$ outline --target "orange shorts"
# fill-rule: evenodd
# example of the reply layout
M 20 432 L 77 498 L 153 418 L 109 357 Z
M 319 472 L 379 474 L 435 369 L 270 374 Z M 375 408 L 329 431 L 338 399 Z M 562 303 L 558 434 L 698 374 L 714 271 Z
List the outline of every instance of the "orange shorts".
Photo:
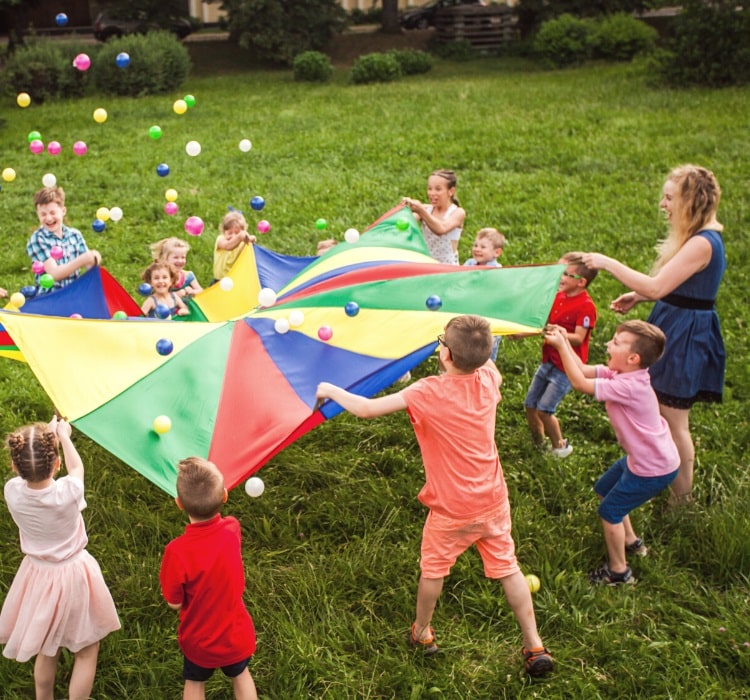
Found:
M 467 520 L 456 519 L 430 511 L 425 522 L 422 541 L 420 566 L 422 574 L 425 578 L 441 578 L 448 575 L 457 558 L 474 543 L 482 558 L 485 576 L 494 579 L 501 579 L 520 571 L 515 554 L 515 546 L 511 534 L 510 506 L 507 500 L 503 504 L 489 512 Z

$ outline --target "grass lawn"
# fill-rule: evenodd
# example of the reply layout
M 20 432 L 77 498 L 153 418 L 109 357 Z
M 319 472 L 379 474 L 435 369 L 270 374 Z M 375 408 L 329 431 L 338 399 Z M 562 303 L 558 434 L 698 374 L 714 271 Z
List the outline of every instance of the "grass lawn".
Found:
M 584 574 L 605 557 L 592 482 L 620 454 L 603 407 L 582 396 L 569 395 L 558 416 L 576 451 L 562 463 L 532 451 L 521 401 L 541 355 L 539 338 L 503 342 L 497 362 L 505 378 L 496 436 L 513 506 L 515 536 L 522 568 L 542 579 L 535 601 L 541 635 L 556 657 L 557 672 L 544 682 L 533 682 L 521 671 L 520 634 L 498 585 L 485 580 L 475 551 L 460 559 L 446 585 L 434 619 L 442 651 L 429 661 L 407 650 L 403 639 L 413 616 L 424 510 L 415 498 L 422 483 L 421 459 L 406 414 L 364 422 L 344 414 L 307 435 L 260 470 L 267 489 L 260 499 L 249 499 L 241 487 L 231 492 L 225 512 L 239 518 L 243 527 L 248 606 L 258 629 L 258 651 L 251 665 L 261 698 L 378 698 L 737 698 L 750 696 L 749 544 L 747 467 L 749 375 L 746 350 L 750 197 L 748 190 L 747 88 L 717 91 L 652 89 L 632 66 L 593 66 L 552 73 L 521 59 L 488 59 L 467 63 L 438 63 L 430 74 L 389 84 L 350 87 L 343 66 L 328 85 L 296 84 L 289 71 L 245 69 L 238 53 L 218 76 L 201 69 L 169 95 L 136 99 L 95 97 L 20 108 L 7 96 L 0 105 L 0 168 L 13 167 L 18 175 L 0 191 L 0 231 L 5 249 L 0 285 L 12 292 L 32 281 L 24 244 L 37 223 L 31 199 L 45 173 L 53 172 L 68 195 L 68 218 L 103 255 L 104 265 L 135 295 L 141 270 L 149 263 L 148 243 L 172 234 L 187 238 L 181 225 L 189 214 L 203 217 L 207 231 L 190 243 L 189 267 L 208 284 L 217 227 L 228 206 L 242 208 L 253 226 L 262 217 L 273 226 L 260 243 L 286 254 L 312 254 L 318 239 L 365 227 L 405 196 L 424 197 L 428 173 L 444 166 L 458 172 L 458 195 L 468 215 L 460 252 L 464 261 L 476 230 L 493 225 L 508 235 L 504 266 L 553 261 L 568 250 L 598 250 L 647 271 L 665 226 L 657 206 L 664 177 L 675 164 L 694 161 L 715 171 L 724 191 L 718 218 L 724 223 L 729 267 L 717 302 L 729 355 L 724 405 L 695 407 L 691 420 L 697 449 L 696 504 L 682 511 L 664 513 L 660 499 L 634 513 L 634 525 L 651 550 L 648 558 L 632 562 L 638 584 L 626 589 L 591 589 Z M 181 660 L 176 641 L 176 618 L 159 597 L 158 572 L 163 546 L 182 531 L 185 519 L 166 495 L 81 434 L 74 436 L 87 467 L 89 551 L 101 562 L 124 626 L 103 642 L 93 697 L 136 700 L 181 698 Z M 0 433 L 51 415 L 52 406 L 25 365 L 3 360 L 0 364 Z M 607 308 L 622 286 L 604 273 L 590 287 L 601 313 L 592 344 L 592 362 L 600 361 L 618 320 Z M 4 507 L 0 512 L 0 596 L 4 596 L 21 559 L 16 528 Z M 32 665 L 0 659 L 0 697 L 33 697 Z M 61 156 L 30 155 L 25 138 L 33 128 L 64 145 Z M 98 235 L 89 228 L 98 207 L 121 206 L 125 217 Z M 177 217 L 164 215 L 164 191 L 171 186 L 179 192 Z M 208 698 L 229 698 L 228 683 L 218 675 L 208 684 Z M 196 107 L 179 117 L 171 103 L 188 92 L 196 96 Z M 64 655 L 57 694 L 62 697 L 71 660 Z M 90 147 L 84 158 L 72 155 L 72 143 L 80 138 Z M 203 145 L 197 159 L 184 153 L 190 139 Z M 254 194 L 267 199 L 262 213 L 248 207 Z M 91 120 L 97 106 L 110 113 L 104 125 Z M 147 128 L 160 124 L 163 138 L 152 142 Z M 159 178 L 154 168 L 169 163 L 170 176 Z M 435 372 L 429 361 L 415 372 L 416 377 Z M 248 154 L 236 146 L 245 137 L 254 143 Z M 323 233 L 314 226 L 321 216 L 329 222 Z

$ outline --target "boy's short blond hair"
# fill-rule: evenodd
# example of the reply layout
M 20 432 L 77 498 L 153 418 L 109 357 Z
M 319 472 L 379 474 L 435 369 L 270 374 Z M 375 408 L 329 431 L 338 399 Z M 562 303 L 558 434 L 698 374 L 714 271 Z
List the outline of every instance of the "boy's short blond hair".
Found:
M 627 332 L 633 335 L 635 339 L 631 345 L 631 350 L 640 356 L 640 368 L 646 369 L 655 363 L 663 354 L 666 344 L 666 336 L 660 328 L 643 320 L 633 319 L 619 324 L 616 329 L 616 333 Z
M 177 495 L 181 505 L 189 516 L 198 520 L 208 520 L 219 512 L 224 502 L 224 492 L 225 488 L 223 476 L 214 463 L 199 457 L 189 457 L 181 461 L 178 465 L 178 470 L 176 487 Z
M 170 252 L 177 249 L 183 249 L 187 253 L 190 249 L 189 243 L 179 238 L 173 236 L 157 241 L 149 246 L 154 261 L 165 262 Z
M 502 251 L 506 244 L 506 237 L 501 232 L 494 228 L 486 227 L 479 230 L 476 235 L 476 240 L 481 240 L 485 239 L 489 240 L 493 248 L 493 249 Z
M 457 370 L 464 372 L 472 372 L 486 363 L 492 354 L 493 340 L 489 322 L 480 316 L 472 315 L 456 316 L 447 323 L 445 330 L 445 344 L 451 354 L 452 361 Z
M 33 201 L 35 207 L 52 203 L 56 203 L 61 207 L 65 207 L 65 193 L 63 189 L 57 185 L 53 187 L 45 187 L 37 191 L 34 195 Z

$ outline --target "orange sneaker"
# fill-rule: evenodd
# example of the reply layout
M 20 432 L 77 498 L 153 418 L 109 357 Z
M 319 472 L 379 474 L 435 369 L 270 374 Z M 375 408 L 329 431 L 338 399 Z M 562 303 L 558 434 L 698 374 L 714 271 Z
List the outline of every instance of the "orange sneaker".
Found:
M 553 671 L 554 666 L 552 658 L 549 652 L 546 648 L 542 647 L 535 649 L 527 650 L 524 646 L 522 653 L 525 663 L 525 669 L 528 674 L 533 677 L 542 677 L 547 675 Z

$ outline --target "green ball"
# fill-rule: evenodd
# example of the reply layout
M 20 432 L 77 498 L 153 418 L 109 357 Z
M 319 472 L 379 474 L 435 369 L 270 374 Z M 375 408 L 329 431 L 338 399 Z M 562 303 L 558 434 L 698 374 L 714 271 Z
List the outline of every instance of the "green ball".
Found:
M 35 140 L 41 140 L 41 133 L 38 131 L 34 130 L 29 133 L 27 138 L 29 143 Z
M 123 320 L 127 319 L 127 313 L 124 311 L 120 310 L 113 312 L 112 318 L 116 320 Z
M 398 218 L 395 223 L 397 229 L 401 231 L 406 231 L 409 227 L 409 220 L 405 218 Z
M 50 274 L 46 273 L 41 275 L 39 283 L 43 288 L 48 289 L 52 288 L 55 284 L 54 279 Z
M 318 230 L 322 230 L 326 229 L 327 225 L 327 221 L 323 218 L 319 218 L 316 222 L 316 227 Z
M 162 135 L 162 129 L 158 125 L 154 125 L 149 128 L 148 133 L 150 138 L 154 140 L 160 139 Z
M 196 102 L 196 100 L 194 96 L 190 94 L 186 95 L 185 95 L 183 99 L 189 109 L 195 106 Z

